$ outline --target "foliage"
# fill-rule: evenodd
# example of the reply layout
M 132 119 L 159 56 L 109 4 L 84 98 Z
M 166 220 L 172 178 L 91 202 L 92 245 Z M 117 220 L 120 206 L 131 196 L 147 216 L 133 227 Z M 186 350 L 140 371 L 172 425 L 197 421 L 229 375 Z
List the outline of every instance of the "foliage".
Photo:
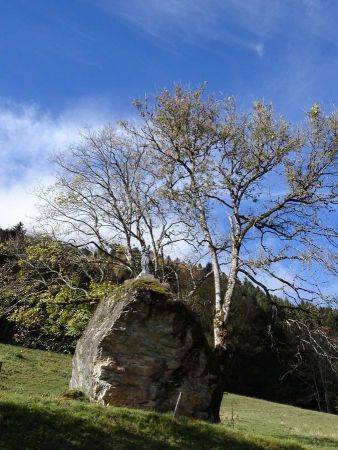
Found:
M 44 236 L 27 236 L 19 246 L 10 242 L 1 244 L 0 253 L 3 262 L 0 267 L 0 293 L 2 314 L 14 327 L 14 337 L 16 341 L 29 346 L 66 351 L 73 349 L 76 341 L 82 333 L 93 312 L 96 303 L 111 292 L 115 285 L 112 281 L 113 277 L 108 275 L 109 267 L 101 257 L 101 263 L 92 252 L 84 252 Z

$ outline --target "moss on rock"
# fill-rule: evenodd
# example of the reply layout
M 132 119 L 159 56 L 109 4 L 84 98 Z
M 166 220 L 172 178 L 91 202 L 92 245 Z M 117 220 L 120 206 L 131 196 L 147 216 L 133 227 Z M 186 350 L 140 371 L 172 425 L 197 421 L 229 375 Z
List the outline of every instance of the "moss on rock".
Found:
M 113 292 L 107 299 L 110 305 L 112 305 L 116 303 L 124 300 L 128 297 L 132 296 L 139 297 L 140 295 L 144 297 L 144 300 L 150 299 L 153 300 L 169 300 L 173 297 L 168 285 L 162 283 L 158 281 L 158 280 L 151 276 L 147 277 L 145 276 L 141 278 L 136 278 L 129 280 L 125 281 L 122 285 L 116 287 Z

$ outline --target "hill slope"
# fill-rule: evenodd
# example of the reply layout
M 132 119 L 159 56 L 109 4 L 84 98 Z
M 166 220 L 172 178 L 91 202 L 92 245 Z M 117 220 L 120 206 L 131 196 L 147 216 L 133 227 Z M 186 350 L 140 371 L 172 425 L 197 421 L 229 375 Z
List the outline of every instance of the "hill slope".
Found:
M 169 414 L 157 414 L 121 408 L 106 407 L 90 403 L 80 399 L 72 399 L 65 395 L 61 395 L 67 388 L 70 375 L 70 356 L 0 344 L 0 359 L 3 363 L 0 379 L 0 448 L 4 450 L 77 449 L 103 449 L 126 450 L 130 449 L 159 450 L 201 449 L 215 450 L 219 449 L 246 450 L 315 448 L 320 449 L 334 449 L 337 437 L 334 433 L 334 424 L 338 425 L 337 417 L 238 396 L 230 395 L 225 397 L 222 413 L 224 418 L 224 425 L 213 425 L 180 417 L 174 418 Z M 274 436 L 279 439 L 271 439 L 254 434 L 247 434 L 247 431 Z M 314 431 L 314 423 L 320 423 L 321 433 Z M 289 441 L 289 435 L 293 435 L 294 441 Z M 305 428 L 309 425 L 312 429 L 310 431 Z
M 223 423 L 232 426 L 236 430 L 268 436 L 274 437 L 280 439 L 291 438 L 310 449 L 327 450 L 331 450 L 338 449 L 338 416 L 294 407 L 287 405 L 231 394 L 224 395 L 222 406 L 221 415 Z

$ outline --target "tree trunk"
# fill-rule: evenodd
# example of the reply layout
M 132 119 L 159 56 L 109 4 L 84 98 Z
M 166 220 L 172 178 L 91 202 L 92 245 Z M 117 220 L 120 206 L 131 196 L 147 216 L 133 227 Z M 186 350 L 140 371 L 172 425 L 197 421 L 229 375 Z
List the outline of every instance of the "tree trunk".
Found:
M 231 302 L 233 297 L 236 281 L 238 270 L 239 254 L 240 246 L 236 241 L 233 245 L 231 259 L 231 265 L 229 274 L 227 282 L 227 286 L 224 297 L 222 308 L 224 316 L 224 323 L 226 324 L 228 319 L 230 308 Z
M 215 347 L 214 351 L 216 370 L 218 381 L 214 394 L 212 403 L 213 405 L 213 415 L 216 422 L 220 421 L 219 413 L 226 385 L 227 348 L 227 323 L 229 315 L 230 307 L 233 296 L 238 268 L 239 245 L 234 243 L 232 251 L 230 272 L 228 277 L 227 286 L 223 301 L 221 301 L 220 286 L 220 272 L 218 272 L 217 282 L 215 277 L 215 302 L 216 308 L 214 322 Z M 219 289 L 219 298 L 216 294 L 216 285 Z
M 213 269 L 214 278 L 215 298 L 215 306 L 214 329 L 214 346 L 217 347 L 222 344 L 223 326 L 222 299 L 221 296 L 221 273 L 217 256 L 215 249 L 210 248 L 211 257 L 211 261 Z
M 137 275 L 136 268 L 135 258 L 132 249 L 131 240 L 130 236 L 127 236 L 126 239 L 126 255 L 128 263 L 129 263 L 131 272 L 131 276 L 134 277 Z
M 226 290 L 223 301 L 221 301 L 220 282 L 220 278 L 219 265 L 218 267 L 217 277 L 215 273 L 215 311 L 214 326 L 215 348 L 224 348 L 226 351 L 227 324 L 231 303 L 233 296 L 238 270 L 239 244 L 233 244 L 230 272 L 228 277 Z

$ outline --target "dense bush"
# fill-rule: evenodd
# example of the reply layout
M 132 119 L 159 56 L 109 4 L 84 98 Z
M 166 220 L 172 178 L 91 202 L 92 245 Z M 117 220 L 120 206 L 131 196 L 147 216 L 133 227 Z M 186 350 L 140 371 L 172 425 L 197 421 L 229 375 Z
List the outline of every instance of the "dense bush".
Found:
M 36 236 L 0 244 L 0 258 L 1 262 L 0 281 L 1 315 L 6 317 L 7 321 L 12 324 L 11 330 L 13 339 L 17 342 L 27 346 L 64 351 L 71 351 L 91 316 L 97 302 L 111 292 L 115 286 L 108 262 L 88 251 L 84 252 L 46 237 Z

